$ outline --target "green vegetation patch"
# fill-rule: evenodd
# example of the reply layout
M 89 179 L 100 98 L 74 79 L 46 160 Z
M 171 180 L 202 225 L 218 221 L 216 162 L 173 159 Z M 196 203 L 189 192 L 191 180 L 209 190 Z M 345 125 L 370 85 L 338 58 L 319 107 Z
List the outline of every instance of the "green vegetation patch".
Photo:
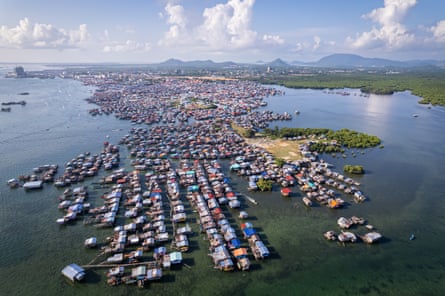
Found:
M 336 131 L 325 128 L 281 128 L 275 127 L 275 129 L 266 128 L 263 133 L 266 135 L 275 138 L 300 138 L 313 139 L 310 145 L 310 150 L 322 153 L 344 152 L 344 148 L 368 148 L 377 146 L 381 144 L 381 140 L 376 136 L 347 129 L 341 129 Z
M 283 158 L 276 158 L 275 160 L 275 164 L 279 167 L 281 168 L 286 162 L 287 161 Z
M 273 181 L 260 178 L 256 183 L 257 186 L 260 191 L 272 191 L 273 185 Z
M 401 91 L 411 91 L 413 95 L 419 96 L 421 99 L 419 103 L 445 106 L 445 71 L 441 69 L 428 69 L 412 69 L 401 71 L 387 71 L 383 72 L 371 71 L 367 72 L 354 70 L 341 72 L 320 71 L 320 73 L 314 72 L 310 75 L 273 75 L 256 79 L 258 82 L 266 84 L 276 84 L 291 88 L 331 89 L 350 88 L 360 89 L 363 93 L 384 94 L 390 94 Z
M 344 165 L 343 170 L 344 172 L 352 174 L 364 174 L 365 171 L 364 170 L 363 166 L 359 165 L 352 165 L 346 164 L 348 165 Z
M 242 127 L 238 125 L 233 122 L 231 124 L 232 129 L 237 133 L 243 137 L 246 138 L 251 138 L 255 136 L 255 132 L 251 129 Z

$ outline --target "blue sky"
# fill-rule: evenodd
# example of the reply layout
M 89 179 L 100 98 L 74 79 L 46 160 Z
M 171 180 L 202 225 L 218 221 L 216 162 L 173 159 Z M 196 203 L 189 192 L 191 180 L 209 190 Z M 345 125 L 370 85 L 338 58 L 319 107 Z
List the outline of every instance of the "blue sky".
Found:
M 332 53 L 353 53 L 368 57 L 376 57 L 400 60 L 419 59 L 436 59 L 445 60 L 445 1 L 439 0 L 274 0 L 129 0 L 125 1 L 103 0 L 0 0 L 0 62 L 74 63 L 105 62 L 132 63 L 145 63 L 158 62 L 173 58 L 184 60 L 204 60 L 245 62 L 268 61 L 278 58 L 288 61 L 314 61 Z

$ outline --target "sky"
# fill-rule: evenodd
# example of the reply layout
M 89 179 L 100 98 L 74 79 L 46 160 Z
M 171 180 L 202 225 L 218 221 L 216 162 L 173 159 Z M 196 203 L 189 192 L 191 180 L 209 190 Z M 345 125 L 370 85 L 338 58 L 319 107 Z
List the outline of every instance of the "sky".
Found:
M 396 60 L 431 59 L 445 60 L 445 1 L 441 0 L 194 0 L 34 0 L 0 0 L 0 62 L 8 63 L 154 63 L 173 58 L 185 61 L 202 60 L 245 62 L 253 63 L 261 61 L 267 62 L 279 58 L 289 62 L 297 61 L 310 62 L 335 53 L 350 53 L 372 58 L 386 58 Z

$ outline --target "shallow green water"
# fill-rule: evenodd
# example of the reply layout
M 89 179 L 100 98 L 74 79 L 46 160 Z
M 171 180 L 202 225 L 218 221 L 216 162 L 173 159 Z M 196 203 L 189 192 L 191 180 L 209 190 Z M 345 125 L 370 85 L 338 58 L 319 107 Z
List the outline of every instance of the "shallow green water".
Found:
M 185 261 L 192 269 L 184 267 L 166 272 L 162 281 L 150 284 L 141 291 L 134 286 L 108 287 L 103 270 L 89 271 L 86 283 L 71 285 L 60 274 L 62 267 L 73 262 L 84 264 L 96 257 L 97 251 L 83 249 L 84 238 L 94 235 L 104 239 L 110 232 L 79 224 L 62 228 L 54 222 L 60 215 L 56 200 L 61 192 L 47 185 L 42 191 L 25 193 L 21 190 L 11 190 L 5 185 L 0 186 L 0 295 L 137 295 L 142 294 L 179 295 L 440 295 L 445 289 L 444 271 L 445 256 L 442 251 L 445 229 L 445 178 L 443 174 L 445 163 L 444 143 L 445 109 L 434 107 L 430 109 L 416 104 L 416 98 L 407 93 L 400 93 L 393 96 L 373 96 L 369 97 L 329 95 L 320 91 L 286 89 L 286 96 L 269 98 L 267 108 L 280 112 L 298 109 L 302 113 L 290 122 L 277 123 L 282 125 L 312 127 L 349 128 L 377 135 L 383 139 L 384 149 L 376 148 L 357 153 L 355 158 L 349 151 L 346 158 L 325 156 L 324 159 L 340 168 L 346 163 L 362 163 L 368 173 L 359 179 L 362 190 L 370 201 L 357 205 L 352 202 L 345 209 L 333 210 L 318 206 L 308 209 L 303 206 L 299 192 L 289 199 L 282 198 L 277 191 L 270 193 L 248 193 L 260 202 L 257 206 L 244 200 L 243 205 L 252 217 L 252 221 L 272 253 L 271 258 L 260 263 L 254 263 L 251 271 L 227 273 L 214 270 L 208 254 L 208 244 L 198 233 L 190 238 L 192 247 L 185 255 Z M 116 120 L 112 117 L 90 117 L 86 111 L 90 106 L 83 101 L 92 91 L 71 80 L 5 80 L 0 78 L 0 101 L 23 99 L 27 100 L 27 106 L 14 108 L 11 113 L 0 113 L 0 183 L 5 184 L 8 179 L 31 171 L 33 167 L 48 163 L 62 164 L 81 153 L 87 151 L 98 153 L 105 139 L 114 144 L 132 126 L 128 123 Z M 383 234 L 385 239 L 381 244 L 369 246 L 362 243 L 345 246 L 325 241 L 322 235 L 326 230 L 337 229 L 336 220 L 339 216 L 363 216 Z M 246 183 L 235 175 L 228 173 L 235 190 L 245 192 Z M 100 197 L 101 190 L 92 190 L 91 203 Z M 30 96 L 18 97 L 17 93 L 29 90 Z M 418 237 L 413 241 L 408 239 L 412 232 Z M 125 149 L 121 149 L 122 159 L 126 159 Z M 232 224 L 240 224 L 234 214 Z M 190 223 L 197 233 L 197 224 Z M 413 113 L 419 114 L 419 118 L 412 118 Z

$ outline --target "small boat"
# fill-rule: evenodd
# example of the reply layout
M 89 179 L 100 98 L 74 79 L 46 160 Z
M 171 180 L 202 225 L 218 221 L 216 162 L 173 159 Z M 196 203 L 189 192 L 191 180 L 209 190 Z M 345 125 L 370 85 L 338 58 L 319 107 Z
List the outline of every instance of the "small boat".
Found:
M 411 239 L 411 241 L 415 239 L 416 238 L 414 234 L 411 234 L 409 238 L 410 241 Z
M 59 218 L 55 221 L 60 225 L 66 224 L 64 223 L 66 222 L 64 218 Z
M 146 275 L 146 279 L 150 281 L 158 280 L 162 278 L 162 269 L 158 267 L 156 267 L 148 269 Z
M 258 187 L 256 183 L 254 182 L 249 182 L 248 186 L 248 190 L 251 191 L 257 191 L 258 189 Z
M 359 191 L 357 192 L 355 192 L 353 198 L 356 203 L 360 203 L 365 201 L 367 199 L 366 196 L 365 196 Z
M 334 241 L 337 239 L 337 236 L 335 232 L 331 230 L 326 232 L 325 231 L 324 236 L 327 240 Z
M 181 213 L 177 213 L 172 216 L 172 219 L 175 223 L 184 222 L 186 221 L 186 213 L 182 212 Z
M 235 163 L 231 165 L 230 168 L 231 171 L 236 171 L 240 170 L 241 167 L 240 166 L 238 163 Z
M 222 271 L 232 271 L 234 268 L 234 264 L 229 253 L 227 249 L 224 245 L 219 245 L 221 246 L 216 247 L 211 254 L 208 255 L 212 257 L 214 265 L 214 268 L 218 269 Z
M 43 186 L 43 181 L 39 180 L 35 180 L 37 181 L 31 181 L 24 183 L 23 188 L 26 190 L 41 189 Z
M 63 216 L 64 221 L 67 222 L 76 220 L 77 216 L 77 213 L 75 212 L 68 212 L 67 214 Z
M 250 261 L 248 257 L 242 257 L 240 258 L 236 258 L 237 262 L 237 266 L 240 270 L 245 271 L 250 269 Z
M 229 202 L 229 207 L 233 209 L 234 208 L 239 208 L 240 206 L 240 202 L 237 200 L 232 200 L 230 201 Z
M 329 198 L 328 201 L 327 206 L 332 209 L 334 209 L 342 207 L 344 203 L 344 200 L 340 198 Z
M 366 243 L 371 244 L 379 241 L 383 237 L 380 233 L 373 231 L 375 232 L 370 232 L 360 237 Z
M 237 266 L 240 270 L 245 271 L 250 269 L 250 261 L 248 258 L 247 248 L 238 248 L 232 251 L 232 252 L 237 262 Z
M 137 249 L 127 254 L 124 254 L 124 258 L 128 259 L 130 263 L 135 263 L 139 261 L 139 259 L 141 259 L 143 255 L 143 250 L 141 249 Z
M 165 269 L 170 269 L 171 267 L 171 261 L 170 254 L 165 254 L 162 259 L 162 268 Z
M 248 213 L 245 211 L 240 211 L 239 216 L 238 214 L 238 218 L 243 219 L 247 219 L 248 217 Z
M 124 254 L 122 253 L 117 253 L 112 256 L 108 258 L 107 258 L 106 262 L 109 263 L 122 263 L 124 259 Z
M 20 185 L 18 180 L 16 179 L 11 179 L 7 181 L 8 186 L 11 188 L 16 188 L 20 186 L 18 185 Z
M 298 115 L 300 114 L 300 111 L 299 110 L 295 110 L 295 114 Z
M 337 237 L 340 242 L 348 242 L 355 243 L 357 239 L 356 235 L 354 233 L 350 232 L 346 232 L 342 231 Z
M 289 187 L 284 187 L 283 189 L 282 187 L 280 191 L 282 196 L 285 197 L 289 197 L 291 195 L 292 191 Z
M 126 276 L 125 276 L 121 278 L 121 282 L 127 285 L 130 285 L 135 284 L 139 281 L 135 278 L 134 278 L 130 275 Z M 115 284 L 110 284 L 113 285 Z
M 161 242 L 165 242 L 169 240 L 169 233 L 167 232 L 162 232 L 158 233 L 155 237 L 156 242 L 161 243 Z
M 161 260 L 162 258 L 166 253 L 167 252 L 166 247 L 162 246 L 161 247 L 155 248 L 154 251 L 153 258 L 156 260 Z
M 124 274 L 125 268 L 122 266 L 119 266 L 112 268 L 108 270 L 107 275 L 107 277 L 111 277 L 122 276 Z
M 252 203 L 256 205 L 258 205 L 258 202 L 253 198 L 247 195 L 244 195 L 246 198 L 248 200 Z
M 84 243 L 84 246 L 88 248 L 93 248 L 97 246 L 97 238 L 95 237 L 89 237 L 91 238 L 87 238 Z
M 179 234 L 175 236 L 175 241 L 176 249 L 181 252 L 187 252 L 189 248 L 189 243 L 187 235 L 183 234 Z
M 223 196 L 219 198 L 218 197 L 218 202 L 220 205 L 224 205 L 228 203 L 229 200 L 224 196 Z
M 361 217 L 353 216 L 352 215 L 351 220 L 354 223 L 352 224 L 356 224 L 363 225 L 365 223 L 365 219 Z
M 353 223 L 350 219 L 344 217 L 340 217 L 337 221 L 337 223 L 340 227 L 344 229 L 348 229 Z
M 72 202 L 71 200 L 66 200 L 62 201 L 58 206 L 58 209 L 66 209 L 71 206 Z
M 311 207 L 312 205 L 312 201 L 307 197 L 303 197 L 303 199 L 302 199 L 304 204 L 308 207 Z
M 192 232 L 192 231 L 191 227 L 187 224 L 185 226 L 177 228 L 176 230 L 176 234 L 191 234 Z
M 140 280 L 144 280 L 146 276 L 147 268 L 147 266 L 143 265 L 141 265 L 131 269 L 131 274 L 130 278 L 137 281 Z M 132 281 L 130 282 L 134 283 L 136 282 Z
M 252 248 L 255 259 L 258 260 L 264 259 L 268 257 L 269 257 L 270 253 L 268 249 L 264 244 L 263 242 L 258 240 L 254 242 Z

